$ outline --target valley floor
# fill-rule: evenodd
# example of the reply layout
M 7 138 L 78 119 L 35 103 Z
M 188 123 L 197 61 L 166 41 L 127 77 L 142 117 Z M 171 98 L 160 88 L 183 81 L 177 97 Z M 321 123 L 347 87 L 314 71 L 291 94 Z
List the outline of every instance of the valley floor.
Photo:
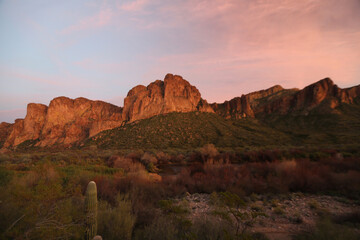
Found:
M 294 239 L 294 236 L 304 233 L 312 232 L 318 221 L 325 218 L 331 219 L 336 222 L 346 222 L 347 220 L 360 212 L 360 203 L 344 198 L 322 195 L 306 195 L 302 193 L 293 193 L 291 194 L 270 196 L 268 195 L 258 195 L 254 194 L 247 198 L 248 202 L 247 206 L 241 211 L 250 214 L 255 212 L 259 215 L 254 220 L 249 227 L 249 232 L 264 234 L 269 240 L 289 240 Z M 208 219 L 214 221 L 214 215 L 217 220 L 221 220 L 221 214 L 219 214 L 219 206 L 214 203 L 213 194 L 187 194 L 184 198 L 180 198 L 176 200 L 178 204 L 186 204 L 189 211 L 188 217 L 194 222 L 197 219 Z M 360 234 L 360 229 L 355 230 Z

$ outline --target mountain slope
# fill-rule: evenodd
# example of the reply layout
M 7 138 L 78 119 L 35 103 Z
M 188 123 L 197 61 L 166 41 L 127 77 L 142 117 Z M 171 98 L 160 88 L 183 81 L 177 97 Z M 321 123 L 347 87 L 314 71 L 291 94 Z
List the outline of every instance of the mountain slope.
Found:
M 290 136 L 300 144 L 313 144 L 317 145 L 324 144 L 360 144 L 359 140 L 360 134 L 360 97 L 354 99 L 352 104 L 342 103 L 330 112 L 328 110 L 328 103 L 324 103 L 314 108 L 306 114 L 296 114 L 278 115 L 274 114 L 263 117 L 260 121 L 269 126 Z
M 102 148 L 114 148 L 131 149 L 135 148 L 148 149 L 162 149 L 171 148 L 190 149 L 203 146 L 208 143 L 212 143 L 220 147 L 235 147 L 272 145 L 276 142 L 277 145 L 282 144 L 287 145 L 290 139 L 284 134 L 276 130 L 269 128 L 255 119 L 244 119 L 236 121 L 227 120 L 213 113 L 191 112 L 189 113 L 171 113 L 157 116 L 103 132 L 91 138 L 85 142 L 87 146 L 94 144 Z
M 360 135 L 360 98 L 355 98 L 352 104 L 343 103 L 336 107 L 334 112 L 322 112 L 324 106 L 320 105 L 314 108 L 305 115 L 287 114 L 271 114 L 264 118 L 226 119 L 216 114 L 196 112 L 184 113 L 171 113 L 157 116 L 103 132 L 87 140 L 84 146 L 96 145 L 101 148 L 138 149 L 165 149 L 169 148 L 192 149 L 208 143 L 212 143 L 221 148 L 251 147 L 268 148 L 296 147 L 300 146 L 334 148 L 343 145 L 360 145 L 358 140 Z

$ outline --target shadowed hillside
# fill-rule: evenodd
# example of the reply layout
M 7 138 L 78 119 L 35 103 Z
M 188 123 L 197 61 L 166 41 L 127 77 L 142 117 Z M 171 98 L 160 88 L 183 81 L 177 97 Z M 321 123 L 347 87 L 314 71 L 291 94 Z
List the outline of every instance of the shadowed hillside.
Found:
M 95 144 L 102 148 L 137 148 L 148 149 L 152 148 L 159 149 L 173 148 L 190 149 L 202 146 L 208 143 L 212 143 L 220 147 L 241 147 L 250 145 L 255 146 L 273 145 L 275 141 L 278 144 L 288 144 L 290 139 L 284 134 L 278 131 L 274 130 L 254 119 L 245 119 L 233 121 L 225 119 L 213 113 L 190 112 L 192 113 L 172 113 L 157 116 L 103 132 L 85 142 L 89 145 Z
M 268 148 L 294 146 L 305 146 L 309 145 L 339 147 L 339 145 L 357 144 L 358 137 L 360 133 L 360 99 L 356 99 L 353 104 L 342 104 L 337 107 L 335 112 L 324 112 L 321 105 L 313 109 L 306 115 L 291 114 L 285 115 L 271 114 L 260 119 L 248 118 L 227 120 L 217 114 L 196 112 L 186 113 L 173 113 L 157 116 L 103 132 L 85 142 L 87 146 L 95 144 L 102 148 L 118 148 L 165 149 L 169 148 L 192 149 L 208 143 L 212 143 L 221 148 L 232 148 L 237 147 L 241 148 L 252 147 Z

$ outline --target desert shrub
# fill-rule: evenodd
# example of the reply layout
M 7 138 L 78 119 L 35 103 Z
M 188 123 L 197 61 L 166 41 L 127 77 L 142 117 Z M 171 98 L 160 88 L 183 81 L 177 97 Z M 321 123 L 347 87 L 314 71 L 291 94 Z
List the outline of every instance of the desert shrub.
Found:
M 289 215 L 289 220 L 294 223 L 296 224 L 300 224 L 304 222 L 304 220 L 300 213 L 298 212 L 297 211 L 294 215 L 290 216 Z
M 339 215 L 333 216 L 332 217 L 333 222 L 337 224 L 341 224 L 353 227 L 358 228 L 360 227 L 360 211 L 354 211 L 352 212 Z
M 3 186 L 8 184 L 11 180 L 13 176 L 13 172 L 8 170 L 5 168 L 0 166 L 0 186 Z
M 230 191 L 239 193 L 244 192 L 247 194 L 256 193 L 285 193 L 289 192 L 328 193 L 335 193 L 354 198 L 359 198 L 360 186 L 360 172 L 353 169 L 352 164 L 342 163 L 342 170 L 338 172 L 335 164 L 331 161 L 328 163 L 323 160 L 316 162 L 311 161 L 307 159 L 296 159 L 267 162 L 247 162 L 240 164 L 233 164 L 221 163 L 218 161 L 221 157 L 219 154 L 212 163 L 202 163 L 198 160 L 192 161 L 190 165 L 174 177 L 167 177 L 163 179 L 165 186 L 173 186 L 177 193 L 186 192 L 192 193 L 199 192 L 210 193 L 214 191 Z M 190 158 L 194 157 L 193 153 Z
M 105 164 L 109 167 L 114 167 L 114 164 L 117 159 L 120 158 L 120 157 L 116 155 L 113 155 L 111 156 L 105 160 Z
M 0 153 L 0 163 L 5 163 L 11 161 L 11 156 L 7 154 L 4 154 Z
M 97 187 L 98 198 L 101 200 L 103 200 L 108 202 L 112 204 L 115 204 L 117 194 L 116 187 L 112 178 L 107 176 L 98 175 L 92 180 L 96 183 Z
M 214 144 L 207 144 L 200 148 L 199 151 L 201 155 L 203 163 L 204 162 L 208 162 L 208 161 L 212 162 L 214 159 L 219 153 L 217 149 Z
M 177 228 L 177 224 L 167 217 L 163 216 L 160 217 L 156 218 L 155 218 L 150 225 L 145 226 L 143 229 L 138 229 L 135 234 L 135 239 L 142 240 L 156 240 L 160 239 L 167 240 L 173 240 L 178 239 L 179 232 Z
M 132 212 L 132 206 L 131 202 L 127 196 L 123 195 L 117 195 L 115 205 L 113 206 L 104 201 L 100 201 L 99 205 L 98 216 L 98 234 L 104 238 L 102 239 L 125 239 L 130 240 L 132 236 L 132 233 L 136 218 Z
M 159 162 L 158 161 L 157 158 L 148 152 L 145 152 L 143 156 L 141 157 L 141 161 L 149 172 L 157 172 L 158 170 L 155 165 Z
M 314 198 L 314 200 L 309 201 L 308 206 L 309 204 L 310 209 L 317 210 L 321 207 L 320 206 L 318 202 L 318 200 L 317 202 Z
M 150 224 L 153 220 L 153 219 L 157 217 L 158 213 L 156 209 L 156 206 L 159 200 L 163 199 L 165 196 L 164 190 L 159 183 L 152 183 L 147 180 L 139 178 L 135 178 L 137 179 L 132 179 L 131 187 L 129 190 L 130 197 L 132 202 L 132 207 L 135 214 L 137 218 L 137 225 L 141 225 L 141 226 Z
M 317 223 L 316 227 L 311 233 L 307 233 L 301 234 L 295 237 L 294 239 L 299 240 L 353 240 L 358 239 L 360 238 L 360 234 L 356 231 L 355 230 L 345 226 L 337 224 L 335 224 L 328 219 L 322 219 Z
M 194 237 L 194 239 L 205 240 L 216 240 L 231 239 L 235 239 L 235 234 L 231 226 L 225 221 L 224 220 L 213 217 L 207 217 L 209 218 L 201 219 L 195 219 L 193 224 L 191 228 L 192 234 Z
M 284 215 L 285 214 L 285 210 L 280 206 L 276 206 L 273 210 L 275 214 L 280 215 Z
M 175 203 L 171 200 L 160 200 L 159 203 L 160 208 L 167 214 L 172 214 L 176 215 L 189 214 L 188 203 L 189 202 L 183 201 L 179 203 Z
M 211 201 L 216 204 L 217 207 L 213 213 L 213 214 L 218 216 L 227 221 L 232 225 L 235 233 L 235 235 L 244 237 L 246 235 L 248 227 L 252 226 L 255 222 L 257 217 L 264 214 L 256 211 L 249 211 L 251 212 L 246 211 L 247 204 L 239 195 L 229 192 L 221 192 L 217 194 L 213 193 L 211 196 Z
M 114 162 L 113 167 L 117 168 L 121 168 L 126 172 L 133 172 L 144 171 L 145 169 L 143 165 L 141 163 L 133 161 L 132 159 L 127 157 L 123 157 L 117 156 L 117 157 Z
M 134 161 L 140 161 L 142 156 L 144 155 L 144 151 L 140 150 L 139 150 L 135 152 L 132 152 L 126 155 L 126 157 L 130 158 Z
M 156 158 L 157 158 L 159 163 L 161 164 L 165 164 L 169 163 L 170 159 L 171 161 L 171 156 L 168 156 L 170 155 L 166 153 L 159 151 L 161 152 L 157 152 L 156 154 Z
M 45 164 L 40 164 L 32 168 L 32 170 L 22 174 L 16 174 L 6 186 L 2 186 L 0 193 L 1 204 L 0 205 L 1 215 L 0 219 L 1 231 L 3 234 L 1 238 L 10 239 L 21 239 L 25 238 L 32 239 L 50 239 L 61 238 L 74 239 L 82 237 L 82 229 L 83 213 L 82 200 L 72 191 L 68 193 L 68 189 L 63 186 L 60 174 L 53 165 L 47 163 Z

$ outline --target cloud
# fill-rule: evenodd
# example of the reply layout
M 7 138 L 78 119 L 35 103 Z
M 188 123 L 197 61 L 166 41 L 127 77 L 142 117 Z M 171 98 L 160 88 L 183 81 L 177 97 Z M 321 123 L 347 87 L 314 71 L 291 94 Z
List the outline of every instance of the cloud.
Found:
M 133 0 L 131 1 L 118 6 L 118 9 L 121 10 L 131 12 L 135 12 L 143 10 L 145 6 L 149 3 L 149 0 Z
M 242 1 L 192 0 L 190 1 L 176 1 L 172 4 L 161 6 L 158 14 L 142 20 L 150 25 L 158 28 L 177 29 L 170 32 L 175 35 L 183 42 L 179 43 L 166 35 L 162 36 L 164 45 L 170 45 L 169 49 L 176 49 L 177 44 L 191 44 L 196 47 L 186 52 L 180 52 L 174 51 L 155 59 L 153 69 L 149 71 L 149 76 L 159 72 L 170 71 L 188 76 L 195 79 L 199 88 L 204 88 L 209 95 L 217 97 L 212 101 L 221 101 L 244 93 L 280 83 L 287 87 L 302 87 L 324 77 L 332 77 L 342 88 L 358 84 L 359 75 L 360 47 L 360 2 L 356 0 L 349 0 L 344 4 L 334 0 L 315 0 L 293 1 L 286 0 L 272 1 L 255 0 L 251 1 Z M 218 90 L 223 81 L 233 84 L 223 84 L 224 93 L 219 94 Z
M 58 79 L 54 80 L 50 80 L 51 78 L 39 76 L 31 72 L 20 69 L 15 69 L 4 66 L 0 66 L 1 74 L 4 78 L 9 78 L 9 79 L 13 78 L 22 79 L 30 82 L 44 84 L 54 86 L 58 86 L 62 85 L 60 80 L 59 82 Z
M 60 31 L 60 34 L 64 34 L 65 35 L 90 29 L 99 28 L 110 24 L 113 16 L 113 10 L 110 8 L 104 8 L 106 9 L 102 9 L 97 13 L 95 15 L 86 17 L 80 20 L 74 24 Z

